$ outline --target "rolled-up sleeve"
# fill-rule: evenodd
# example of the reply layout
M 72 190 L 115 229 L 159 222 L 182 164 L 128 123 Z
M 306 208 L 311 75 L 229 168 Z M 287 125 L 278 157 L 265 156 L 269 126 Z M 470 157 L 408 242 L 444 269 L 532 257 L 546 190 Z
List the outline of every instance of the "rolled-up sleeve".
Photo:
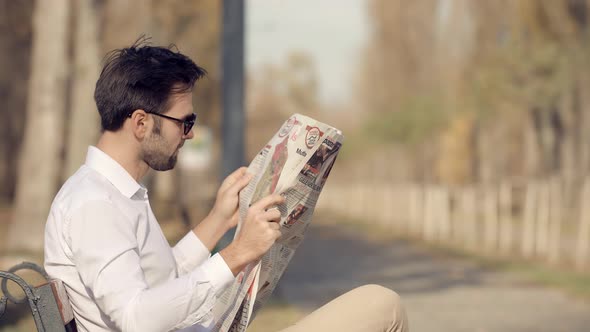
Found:
M 195 244 L 177 246 L 174 255 L 182 255 L 182 269 L 187 272 L 177 278 L 169 280 L 151 288 L 147 284 L 141 265 L 136 233 L 137 221 L 127 217 L 108 201 L 92 201 L 86 203 L 72 214 L 68 229 L 73 258 L 82 281 L 89 291 L 99 307 L 117 329 L 125 331 L 168 331 L 180 329 L 196 324 L 206 327 L 212 324 L 212 309 L 217 299 L 232 281 L 234 277 L 222 257 L 217 254 L 208 259 L 208 252 L 189 256 L 184 251 Z M 202 258 L 200 263 L 192 264 L 187 261 Z

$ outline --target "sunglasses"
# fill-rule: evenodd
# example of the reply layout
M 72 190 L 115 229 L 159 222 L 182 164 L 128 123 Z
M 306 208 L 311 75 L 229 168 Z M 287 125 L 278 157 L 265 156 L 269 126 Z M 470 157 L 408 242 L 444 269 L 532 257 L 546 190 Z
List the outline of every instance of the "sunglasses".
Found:
M 152 112 L 146 111 L 146 113 L 152 114 L 158 116 L 177 122 L 183 124 L 183 131 L 185 136 L 189 134 L 196 121 L 197 115 L 193 113 L 189 115 L 184 119 L 180 119 L 168 116 L 163 114 Z M 130 113 L 127 117 L 131 117 L 132 113 Z

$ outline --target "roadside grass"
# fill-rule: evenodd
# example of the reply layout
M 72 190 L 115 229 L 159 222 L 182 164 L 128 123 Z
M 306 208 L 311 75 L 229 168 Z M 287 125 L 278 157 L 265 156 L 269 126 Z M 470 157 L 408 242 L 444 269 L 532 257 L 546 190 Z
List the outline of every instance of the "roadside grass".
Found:
M 546 267 L 531 263 L 517 264 L 513 262 L 503 264 L 505 265 L 501 268 L 511 271 L 513 271 L 539 283 L 551 287 L 555 287 L 561 289 L 575 297 L 579 298 L 587 302 L 590 302 L 590 275 L 585 273 L 562 270 Z
M 419 245 L 437 252 L 442 255 L 461 257 L 474 262 L 484 268 L 495 271 L 512 273 L 523 281 L 532 284 L 544 286 L 562 291 L 567 294 L 582 301 L 590 303 L 590 273 L 586 272 L 575 271 L 572 267 L 551 265 L 541 262 L 533 260 L 527 260 L 516 257 L 495 257 L 488 254 L 468 252 L 457 248 L 442 245 L 426 244 Z
M 590 303 L 590 271 L 576 271 L 572 266 L 562 265 L 551 265 L 547 263 L 510 256 L 499 257 L 488 254 L 471 252 L 450 245 L 426 243 L 421 240 L 412 241 L 412 245 L 424 248 L 443 257 L 458 257 L 467 259 L 474 262 L 480 266 L 495 271 L 503 271 L 515 274 L 527 283 L 540 285 L 560 290 L 573 297 Z M 345 225 L 351 229 L 357 231 L 370 241 L 385 242 L 399 240 L 419 240 L 410 236 L 396 235 L 391 227 L 367 223 L 360 220 L 324 212 L 318 212 L 313 218 L 323 224 L 333 225 L 338 224 Z

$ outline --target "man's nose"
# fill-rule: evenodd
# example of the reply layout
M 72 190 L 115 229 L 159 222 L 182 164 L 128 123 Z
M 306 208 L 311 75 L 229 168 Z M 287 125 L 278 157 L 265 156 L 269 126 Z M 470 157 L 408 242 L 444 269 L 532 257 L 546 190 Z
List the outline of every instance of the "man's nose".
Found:
M 184 135 L 183 138 L 186 139 L 190 139 L 194 138 L 194 134 L 193 129 L 191 129 L 188 134 Z

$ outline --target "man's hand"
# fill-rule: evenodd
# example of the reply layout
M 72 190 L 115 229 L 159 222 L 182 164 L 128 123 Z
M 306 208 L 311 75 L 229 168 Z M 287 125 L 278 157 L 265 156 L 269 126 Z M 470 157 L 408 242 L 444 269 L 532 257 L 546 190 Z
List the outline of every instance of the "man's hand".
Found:
M 219 222 L 224 223 L 226 231 L 237 225 L 238 221 L 238 216 L 239 192 L 246 187 L 252 177 L 251 173 L 247 173 L 247 167 L 241 167 L 228 176 L 222 183 L 217 193 L 215 205 L 211 211 L 210 216 Z
M 238 206 L 239 200 L 238 193 L 247 186 L 253 175 L 246 172 L 247 167 L 241 167 L 228 176 L 222 183 L 217 193 L 215 205 L 207 217 L 193 229 L 193 231 L 210 252 L 220 239 L 222 235 L 226 233 L 229 229 L 236 226 L 238 222 Z
M 231 244 L 220 252 L 225 261 L 235 276 L 248 264 L 261 258 L 270 248 L 281 235 L 279 222 L 281 217 L 281 214 L 276 206 L 285 202 L 285 198 L 280 195 L 277 194 L 264 197 L 249 208 L 246 218 L 242 225 L 239 233 Z

